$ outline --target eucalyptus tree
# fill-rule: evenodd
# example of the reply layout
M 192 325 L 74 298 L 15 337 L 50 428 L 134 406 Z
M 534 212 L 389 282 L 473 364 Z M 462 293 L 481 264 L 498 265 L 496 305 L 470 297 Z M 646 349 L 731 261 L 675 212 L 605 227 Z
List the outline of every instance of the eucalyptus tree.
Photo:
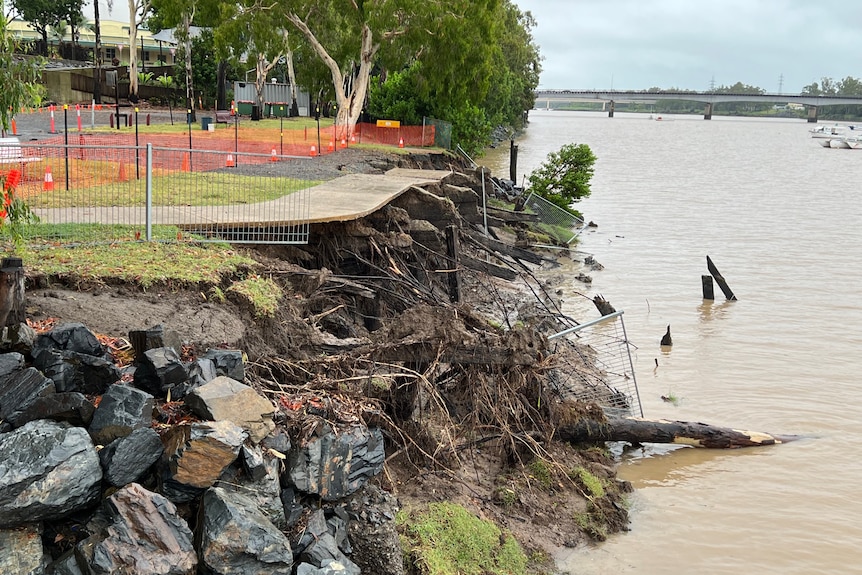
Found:
M 500 0 L 455 1 L 445 2 L 430 0 L 384 0 L 373 2 L 358 0 L 302 0 L 285 4 L 286 18 L 303 36 L 311 50 L 323 63 L 329 72 L 337 108 L 336 123 L 352 131 L 365 105 L 371 75 L 375 65 L 399 69 L 425 52 L 433 42 L 439 61 L 450 59 L 440 69 L 447 67 L 450 72 L 460 65 L 462 74 L 474 74 L 467 52 L 459 52 L 459 46 L 468 49 L 476 45 L 470 42 L 483 34 L 487 6 L 495 4 Z M 487 89 L 484 81 L 470 81 L 470 89 Z
M 269 72 L 290 53 L 288 42 L 288 32 L 281 7 L 275 3 L 264 5 L 258 0 L 239 0 L 221 4 L 220 23 L 214 30 L 215 42 L 220 53 L 230 55 L 237 61 L 244 61 L 250 66 L 254 66 L 257 108 L 262 111 L 264 104 L 264 88 Z
M 128 0 L 129 22 L 129 40 L 130 56 L 129 63 L 130 95 L 137 96 L 138 90 L 138 77 L 137 73 L 138 69 L 137 58 L 137 42 L 139 26 L 145 23 L 152 7 L 151 0 Z
M 150 17 L 147 24 L 151 30 L 158 31 L 170 28 L 174 29 L 174 38 L 183 46 L 179 52 L 184 55 L 184 61 L 186 96 L 186 108 L 194 111 L 194 85 L 192 63 L 192 52 L 191 27 L 195 19 L 198 6 L 201 2 L 197 0 L 151 0 L 152 4 Z M 207 5 L 213 5 L 210 1 Z

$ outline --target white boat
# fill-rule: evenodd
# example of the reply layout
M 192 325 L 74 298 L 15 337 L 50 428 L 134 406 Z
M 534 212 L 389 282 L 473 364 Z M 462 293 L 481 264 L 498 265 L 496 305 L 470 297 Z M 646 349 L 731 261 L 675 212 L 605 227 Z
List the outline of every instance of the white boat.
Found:
M 811 137 L 817 139 L 829 139 L 829 140 L 842 137 L 845 135 L 845 130 L 843 126 L 833 125 L 835 126 L 824 126 L 826 125 L 809 130 Z

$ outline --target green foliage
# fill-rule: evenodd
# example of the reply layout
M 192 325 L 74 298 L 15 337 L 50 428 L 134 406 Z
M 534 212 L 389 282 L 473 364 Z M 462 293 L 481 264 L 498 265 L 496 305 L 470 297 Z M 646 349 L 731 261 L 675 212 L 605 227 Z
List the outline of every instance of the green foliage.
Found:
M 154 74 L 151 72 L 137 72 L 139 86 L 140 85 L 153 85 L 153 80 Z
M 594 172 L 593 165 L 596 159 L 590 148 L 585 144 L 566 144 L 557 152 L 548 153 L 547 160 L 529 175 L 528 180 L 530 190 L 570 213 L 578 214 L 570 205 L 590 195 L 590 181 Z
M 16 58 L 14 54 L 18 48 L 18 44 L 7 27 L 7 22 L 4 16 L 0 13 L 0 88 L 0 123 L 5 130 L 9 130 L 11 117 L 23 106 L 38 105 L 44 94 L 44 87 L 39 83 L 44 60 L 40 58 L 28 58 L 22 59 Z
M 174 80 L 173 76 L 168 75 L 164 74 L 156 78 L 157 84 L 164 88 L 170 88 L 175 86 Z
M 406 556 L 422 575 L 521 575 L 525 572 L 527 558 L 517 541 L 508 533 L 503 532 L 493 523 L 479 519 L 460 506 L 452 503 L 430 503 L 426 511 L 410 515 L 399 512 L 398 521 L 403 535 L 402 542 Z
M 39 222 L 39 218 L 32 211 L 27 203 L 14 192 L 21 175 L 18 170 L 12 170 L 7 174 L 0 175 L 0 189 L 2 193 L 3 203 L 0 207 L 0 235 L 11 240 L 15 251 L 19 251 L 23 245 L 25 239 L 28 226 Z
M 214 47 L 213 32 L 209 30 L 202 30 L 199 36 L 191 39 L 192 67 L 192 84 L 205 103 L 212 102 L 216 99 L 218 59 Z M 174 68 L 174 78 L 182 90 L 186 90 L 185 51 L 184 45 L 181 43 L 176 53 L 176 62 Z

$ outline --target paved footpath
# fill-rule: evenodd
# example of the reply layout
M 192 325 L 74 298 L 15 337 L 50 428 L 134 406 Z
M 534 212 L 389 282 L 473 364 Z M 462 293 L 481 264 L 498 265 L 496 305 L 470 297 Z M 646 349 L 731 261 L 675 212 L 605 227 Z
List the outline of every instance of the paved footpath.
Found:
M 252 204 L 217 206 L 153 206 L 152 221 L 154 225 L 165 224 L 184 226 L 228 225 L 235 226 L 242 224 L 259 227 L 271 225 L 347 221 L 362 218 L 380 209 L 413 186 L 439 183 L 452 172 L 437 170 L 415 170 L 396 168 L 383 175 L 353 174 L 334 179 L 308 189 L 307 193 L 297 192 L 272 201 Z M 44 221 L 50 223 L 89 223 L 143 225 L 147 211 L 142 207 L 82 207 L 33 210 Z

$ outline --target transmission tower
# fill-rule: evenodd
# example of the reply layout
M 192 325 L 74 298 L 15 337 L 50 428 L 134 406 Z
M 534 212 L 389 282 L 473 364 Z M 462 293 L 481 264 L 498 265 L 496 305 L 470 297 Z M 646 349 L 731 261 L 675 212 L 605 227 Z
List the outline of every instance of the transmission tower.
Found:
M 778 92 L 780 95 L 783 91 L 783 84 L 784 80 L 783 73 L 781 73 L 779 79 L 779 85 Z

